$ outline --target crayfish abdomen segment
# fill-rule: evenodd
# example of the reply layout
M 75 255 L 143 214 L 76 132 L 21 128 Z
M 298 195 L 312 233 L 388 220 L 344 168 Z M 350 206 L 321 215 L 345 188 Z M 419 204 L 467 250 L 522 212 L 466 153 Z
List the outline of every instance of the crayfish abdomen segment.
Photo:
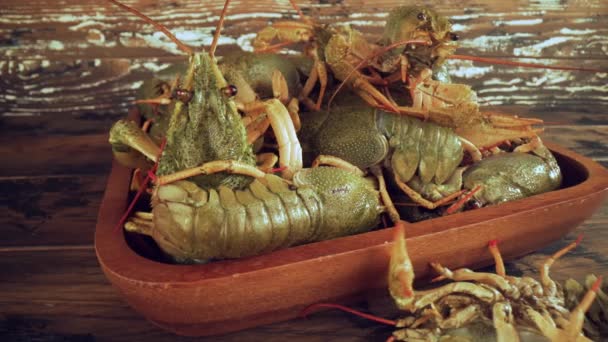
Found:
M 217 189 L 203 190 L 190 181 L 180 181 L 160 187 L 157 194 L 153 199 L 153 218 L 154 226 L 152 235 L 162 250 L 179 262 L 199 262 L 215 259 L 237 258 L 255 255 L 281 248 L 363 232 L 377 227 L 382 209 L 377 191 L 371 187 L 367 180 L 344 170 L 333 168 L 322 167 L 299 171 L 294 178 L 295 188 L 276 176 L 270 174 L 260 180 L 255 180 L 244 190 L 233 190 L 222 186 Z

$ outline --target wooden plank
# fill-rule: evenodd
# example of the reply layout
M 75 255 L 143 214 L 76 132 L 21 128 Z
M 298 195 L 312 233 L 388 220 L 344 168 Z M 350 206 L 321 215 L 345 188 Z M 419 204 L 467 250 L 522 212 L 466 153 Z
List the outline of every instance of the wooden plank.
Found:
M 122 341 L 147 338 L 162 341 L 169 340 L 186 341 L 161 330 L 146 321 L 126 305 L 106 281 L 98 266 L 93 249 L 84 250 L 0 252 L 0 305 L 3 309 L 0 318 L 0 339 L 5 340 L 30 340 L 47 341 L 60 339 L 107 340 Z M 226 341 L 249 340 L 282 341 L 286 339 L 298 341 L 358 341 L 383 340 L 390 334 L 391 328 L 337 311 L 324 311 L 312 315 L 307 319 L 298 319 L 255 328 L 218 337 L 199 339 L 205 341 Z M 604 228 L 608 220 L 608 206 L 604 205 L 601 211 L 579 228 L 587 235 L 579 247 L 556 262 L 551 270 L 552 277 L 560 282 L 570 277 L 581 281 L 587 273 L 608 274 L 608 260 L 604 252 L 608 231 Z M 537 267 L 547 255 L 564 246 L 576 238 L 576 232 L 538 253 L 507 263 L 507 273 L 514 275 L 528 275 L 538 278 Z M 363 295 L 362 300 L 348 303 L 349 306 L 388 318 L 394 318 L 399 316 L 386 292 L 381 290 Z
M 0 94 L 0 124 L 4 138 L 26 134 L 59 135 L 105 133 L 114 121 L 126 115 L 143 81 L 152 77 L 156 72 L 184 60 L 180 57 L 129 60 L 113 58 L 88 60 L 32 61 L 0 62 L 0 85 L 5 91 Z M 460 61 L 453 64 L 454 81 L 469 84 L 478 92 L 480 104 L 498 106 L 513 105 L 537 107 L 541 110 L 593 113 L 602 113 L 607 102 L 606 74 L 597 74 L 576 72 L 514 69 L 506 67 L 486 66 L 472 66 L 470 62 Z M 579 65 L 598 66 L 591 61 L 583 61 Z
M 608 146 L 606 143 L 608 140 L 608 126 L 590 126 L 585 128 L 574 126 L 548 126 L 543 135 L 544 138 L 571 149 L 598 161 L 608 159 Z
M 96 135 L 61 136 L 45 136 L 39 137 L 23 136 L 10 139 L 0 138 L 0 155 L 3 160 L 12 161 L 0 167 L 0 177 L 18 177 L 38 175 L 87 174 L 104 175 L 109 172 L 112 156 L 107 134 L 98 134 Z
M 105 188 L 106 176 L 97 174 L 84 176 L 76 175 L 4 178 L 0 179 L 0 228 L 3 238 L 0 243 L 0 247 L 30 246 L 79 245 L 92 243 L 98 208 Z
M 557 3 L 542 3 L 531 1 L 517 1 L 508 5 L 487 1 L 466 1 L 456 7 L 453 3 L 424 1 L 427 6 L 432 6 L 444 15 L 451 17 L 463 39 L 462 47 L 465 53 L 492 55 L 519 55 L 605 58 L 608 6 L 600 0 L 582 2 L 574 0 Z M 12 0 L 3 3 L 3 15 L 0 21 L 0 38 L 6 48 L 0 52 L 4 57 L 26 56 L 30 59 L 81 58 L 158 56 L 178 53 L 175 46 L 138 18 L 109 4 L 86 3 L 70 0 L 59 3 L 46 0 L 37 1 L 32 5 Z M 140 0 L 126 2 L 166 25 L 188 44 L 195 46 L 209 45 L 223 2 L 218 0 L 203 4 L 194 0 L 150 2 Z M 253 35 L 272 20 L 283 19 L 299 19 L 287 1 L 266 0 L 262 1 L 234 3 L 227 19 L 220 44 L 227 46 L 237 44 L 248 46 Z M 388 10 L 402 3 L 395 1 L 382 1 L 371 4 L 365 1 L 353 0 L 330 5 L 322 1 L 311 4 L 301 3 L 304 12 L 322 23 L 348 23 L 374 37 L 380 33 Z

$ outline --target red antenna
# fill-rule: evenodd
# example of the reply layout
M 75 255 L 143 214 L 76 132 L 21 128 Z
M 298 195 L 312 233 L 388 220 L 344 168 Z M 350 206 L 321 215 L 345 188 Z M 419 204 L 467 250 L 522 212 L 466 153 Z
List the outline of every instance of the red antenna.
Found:
M 219 20 L 217 25 L 212 44 L 211 45 L 209 53 L 211 57 L 215 57 L 214 56 L 219 39 L 221 30 L 222 29 L 225 18 L 230 1 L 231 0 L 226 0 Z
M 123 4 L 115 0 L 107 0 L 110 2 L 136 15 L 162 32 L 172 41 L 177 44 L 178 48 L 186 53 L 191 55 L 193 54 L 193 50 L 178 39 L 163 25 L 156 22 L 147 16 L 137 10 L 133 8 Z

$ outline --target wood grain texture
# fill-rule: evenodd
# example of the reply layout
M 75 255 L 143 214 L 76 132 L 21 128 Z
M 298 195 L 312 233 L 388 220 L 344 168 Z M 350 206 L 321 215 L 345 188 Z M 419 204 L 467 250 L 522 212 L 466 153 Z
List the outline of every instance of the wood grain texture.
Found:
M 189 340 L 162 331 L 134 312 L 105 280 L 92 249 L 93 229 L 111 158 L 105 140 L 108 128 L 118 118 L 126 115 L 140 83 L 159 70 L 185 60 L 172 43 L 141 20 L 101 2 L 36 0 L 32 1 L 4 0 L 0 9 L 0 181 L 0 300 L 0 339 L 4 341 L 110 340 L 115 341 L 141 339 L 164 341 Z M 600 0 L 572 0 L 559 2 L 467 0 L 458 4 L 448 1 L 423 1 L 451 18 L 461 38 L 459 54 L 508 58 L 528 56 L 527 61 L 608 69 L 608 3 Z M 605 109 L 608 101 L 607 73 L 596 74 L 534 70 L 450 61 L 454 81 L 470 84 L 479 94 L 481 102 L 503 112 L 541 118 L 548 122 L 544 137 L 608 166 L 607 141 L 608 114 Z M 215 341 L 259 340 L 268 341 L 359 341 L 384 340 L 392 329 L 335 311 L 324 311 L 306 319 L 293 320 L 202 340 Z M 125 1 L 165 24 L 190 46 L 208 46 L 223 2 L 204 2 L 192 0 L 132 0 Z M 247 48 L 256 31 L 275 20 L 298 18 L 287 1 L 264 0 L 259 2 L 234 1 L 220 42 L 219 55 L 235 50 L 237 43 Z M 586 234 L 583 245 L 555 264 L 551 273 L 559 281 L 571 276 L 580 281 L 590 271 L 608 276 L 608 262 L 606 258 L 608 210 L 607 205 L 578 229 Z M 331 0 L 300 4 L 304 12 L 319 22 L 348 22 L 374 40 L 380 33 L 387 10 L 394 6 L 396 1 Z M 384 291 L 366 293 L 349 305 L 387 317 L 399 315 Z M 575 238 L 576 233 L 539 252 L 507 264 L 509 274 L 537 275 L 536 268 L 542 258 Z
M 168 58 L 138 59 L 133 60 L 112 58 L 89 60 L 64 60 L 48 62 L 31 61 L 0 68 L 0 86 L 5 89 L 0 95 L 0 129 L 6 132 L 5 138 L 17 134 L 33 134 L 56 135 L 106 133 L 114 121 L 126 115 L 143 81 L 152 78 L 153 74 L 183 60 L 180 56 Z M 515 69 L 498 66 L 486 66 L 467 68 L 471 63 L 464 61 L 453 63 L 454 81 L 471 85 L 478 93 L 480 103 L 489 106 L 525 106 L 532 117 L 536 112 L 561 111 L 604 114 L 605 112 L 595 109 L 608 104 L 606 81 L 607 74 L 598 74 L 578 72 Z M 588 60 L 579 65 L 596 66 Z
M 34 246 L 79 245 L 83 244 L 92 245 L 93 235 L 98 209 L 105 186 L 105 175 L 98 174 L 85 176 L 75 175 L 4 178 L 0 180 L 0 230 L 3 237 L 0 247 Z
M 605 57 L 608 7 L 601 1 L 573 1 L 545 4 L 532 1 L 520 1 L 501 4 L 495 1 L 464 1 L 462 6 L 455 6 L 449 2 L 419 2 L 431 6 L 452 19 L 458 32 L 464 39 L 462 52 L 478 55 L 520 55 L 536 57 L 580 57 L 600 59 Z M 0 31 L 6 57 L 22 56 L 42 60 L 68 56 L 80 58 L 123 57 L 146 57 L 178 53 L 176 47 L 145 23 L 122 10 L 105 3 L 83 3 L 76 0 L 65 1 L 60 4 L 45 0 L 26 5 L 17 1 L 4 2 Z M 222 7 L 223 1 L 201 3 L 193 0 L 183 1 L 140 1 L 125 1 L 172 29 L 178 37 L 193 46 L 208 46 Z M 381 30 L 387 11 L 401 3 L 394 1 L 356 1 L 300 2 L 304 12 L 320 23 L 347 23 L 376 37 Z M 288 1 L 265 0 L 253 2 L 235 2 L 227 18 L 221 44 L 227 46 L 238 44 L 247 47 L 253 34 L 275 19 L 299 19 Z M 565 28 L 564 21 L 569 23 Z

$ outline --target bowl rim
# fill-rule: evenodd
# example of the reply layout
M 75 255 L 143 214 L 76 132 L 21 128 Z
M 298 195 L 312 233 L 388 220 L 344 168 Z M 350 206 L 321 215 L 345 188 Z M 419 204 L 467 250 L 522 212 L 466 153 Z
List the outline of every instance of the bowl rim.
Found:
M 119 164 L 114 160 L 104 196 L 100 207 L 95 234 L 95 251 L 104 271 L 124 280 L 144 283 L 148 286 L 162 286 L 169 282 L 173 286 L 186 285 L 190 286 L 194 283 L 210 281 L 240 274 L 285 267 L 326 258 L 333 255 L 345 254 L 384 244 L 391 244 L 393 231 L 389 227 L 365 233 L 292 247 L 257 256 L 240 259 L 219 261 L 205 264 L 189 265 L 167 264 L 151 260 L 139 255 L 127 245 L 124 232 L 114 228 L 127 206 L 127 197 L 131 170 Z M 582 171 L 586 172 L 586 179 L 580 183 L 569 187 L 502 204 L 419 222 L 407 224 L 408 240 L 414 240 L 424 235 L 440 233 L 485 221 L 502 219 L 528 211 L 535 210 L 586 197 L 605 191 L 608 187 L 608 170 L 594 161 L 573 151 L 550 142 L 544 144 L 553 152 L 582 166 Z

